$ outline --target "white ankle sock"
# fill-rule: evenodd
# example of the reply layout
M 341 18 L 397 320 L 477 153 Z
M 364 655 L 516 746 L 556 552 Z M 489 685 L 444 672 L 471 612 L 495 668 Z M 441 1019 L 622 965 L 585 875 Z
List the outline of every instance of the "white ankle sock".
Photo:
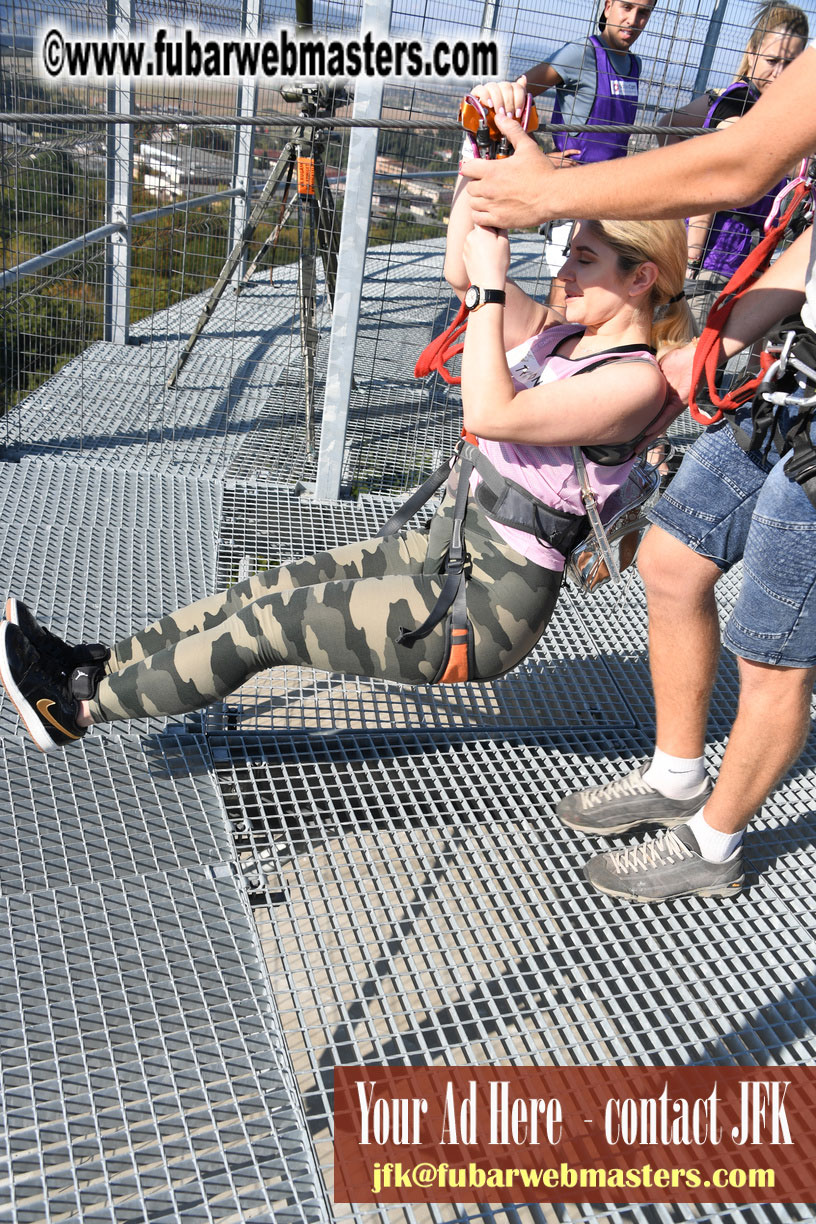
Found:
M 697 840 L 702 857 L 710 862 L 717 863 L 723 862 L 730 857 L 742 841 L 744 834 L 743 830 L 733 834 L 722 833 L 709 825 L 705 819 L 705 806 L 691 818 L 688 823 Z
M 655 747 L 654 755 L 651 765 L 643 774 L 644 780 L 667 798 L 676 799 L 692 798 L 703 790 L 707 777 L 703 756 L 690 759 L 674 757 Z

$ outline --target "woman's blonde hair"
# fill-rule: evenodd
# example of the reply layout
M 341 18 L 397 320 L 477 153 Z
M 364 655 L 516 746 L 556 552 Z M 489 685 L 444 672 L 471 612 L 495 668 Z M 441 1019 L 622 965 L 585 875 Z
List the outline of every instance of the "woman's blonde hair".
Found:
M 807 16 L 803 10 L 797 6 L 770 2 L 763 4 L 758 8 L 754 22 L 754 27 L 746 45 L 742 60 L 735 78 L 749 80 L 753 69 L 752 59 L 760 50 L 766 34 L 777 32 L 807 40 L 809 35 L 809 25 Z
M 615 251 L 621 272 L 628 275 L 644 262 L 652 262 L 657 266 L 658 276 L 651 290 L 649 302 L 652 312 L 651 342 L 660 357 L 671 349 L 687 343 L 696 333 L 694 321 L 685 298 L 680 296 L 683 292 L 687 259 L 687 234 L 682 220 L 632 220 L 628 221 L 590 221 L 586 223 L 598 238 Z

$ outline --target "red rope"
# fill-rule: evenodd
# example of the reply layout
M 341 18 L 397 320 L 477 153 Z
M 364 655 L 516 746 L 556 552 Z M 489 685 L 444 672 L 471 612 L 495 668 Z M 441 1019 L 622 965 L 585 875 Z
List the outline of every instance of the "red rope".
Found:
M 448 362 L 463 351 L 464 342 L 456 343 L 465 330 L 469 313 L 462 302 L 456 317 L 447 329 L 430 342 L 417 359 L 414 372 L 415 378 L 423 378 L 435 371 L 449 384 L 458 386 L 461 382 L 461 378 L 449 372 L 446 367 Z
M 723 413 L 733 411 L 752 398 L 773 358 L 762 353 L 760 373 L 720 398 L 716 385 L 722 332 L 735 304 L 767 268 L 773 253 L 799 204 L 809 190 L 808 183 L 800 183 L 794 189 L 786 211 L 745 259 L 724 288 L 709 312 L 704 329 L 696 347 L 692 375 L 692 391 L 689 406 L 693 419 L 704 426 L 723 420 Z M 696 402 L 696 390 L 704 373 L 710 399 L 716 410 L 710 417 Z

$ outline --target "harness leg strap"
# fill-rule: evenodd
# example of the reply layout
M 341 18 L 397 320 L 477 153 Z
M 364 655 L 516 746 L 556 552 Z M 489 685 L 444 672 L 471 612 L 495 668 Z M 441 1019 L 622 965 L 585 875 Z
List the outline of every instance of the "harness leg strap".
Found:
M 398 643 L 409 646 L 428 635 L 448 613 L 459 595 L 463 600 L 466 583 L 465 568 L 468 560 L 464 545 L 464 532 L 463 527 L 469 491 L 469 480 L 473 465 L 467 460 L 459 459 L 459 480 L 454 507 L 452 531 L 448 554 L 446 578 L 436 604 L 422 625 L 412 630 L 401 628 Z

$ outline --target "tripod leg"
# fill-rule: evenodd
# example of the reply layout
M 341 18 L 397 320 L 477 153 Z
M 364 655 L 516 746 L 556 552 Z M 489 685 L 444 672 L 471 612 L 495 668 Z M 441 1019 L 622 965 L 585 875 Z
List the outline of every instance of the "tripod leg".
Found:
M 264 241 L 248 268 L 243 279 L 236 286 L 235 293 L 239 294 L 248 285 L 269 249 L 273 249 L 273 264 L 274 262 L 274 252 L 281 233 L 291 214 L 296 202 L 296 197 L 288 198 L 293 168 L 290 163 L 289 173 L 284 189 L 284 193 L 279 218 L 274 228 Z
M 318 165 L 316 169 L 317 205 L 317 241 L 323 264 L 329 303 L 333 310 L 336 282 L 339 245 L 339 233 L 333 194 L 326 181 L 322 165 Z
M 298 289 L 300 316 L 300 336 L 304 373 L 305 403 L 305 425 L 307 453 L 311 457 L 314 452 L 314 390 L 318 336 L 316 321 L 316 272 L 317 206 L 314 197 L 301 197 L 298 231 L 300 255 L 298 281 Z
M 240 264 L 243 254 L 267 208 L 270 199 L 280 180 L 287 171 L 290 177 L 296 156 L 295 141 L 289 140 L 267 179 L 258 202 L 253 209 L 241 235 L 230 253 L 203 309 L 166 383 L 167 388 L 173 388 L 178 375 L 186 363 L 198 338 L 221 298 L 227 285 Z

